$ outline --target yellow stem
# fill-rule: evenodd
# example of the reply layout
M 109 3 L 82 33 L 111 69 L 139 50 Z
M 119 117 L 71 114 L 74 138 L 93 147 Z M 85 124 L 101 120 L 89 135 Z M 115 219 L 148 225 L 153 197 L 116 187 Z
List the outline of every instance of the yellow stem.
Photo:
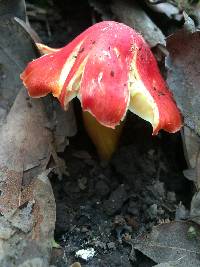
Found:
M 88 112 L 83 112 L 83 119 L 85 128 L 96 148 L 99 156 L 101 160 L 108 161 L 110 160 L 113 154 L 116 150 L 118 146 L 123 127 L 124 123 L 123 122 L 118 126 L 114 129 L 109 128 L 102 125 Z

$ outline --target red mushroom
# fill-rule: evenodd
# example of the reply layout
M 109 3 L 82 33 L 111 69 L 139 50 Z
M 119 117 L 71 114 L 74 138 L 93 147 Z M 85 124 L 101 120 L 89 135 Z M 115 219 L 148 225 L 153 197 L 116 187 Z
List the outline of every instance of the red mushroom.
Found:
M 153 134 L 157 134 L 160 129 L 164 129 L 168 132 L 176 132 L 182 127 L 182 119 L 173 97 L 160 73 L 157 63 L 149 47 L 140 34 L 124 24 L 112 21 L 104 21 L 94 25 L 75 38 L 71 43 L 60 49 L 52 49 L 38 43 L 39 48 L 45 55 L 29 63 L 25 70 L 20 76 L 31 97 L 40 97 L 51 93 L 58 98 L 63 107 L 67 108 L 69 102 L 76 96 L 80 99 L 83 111 L 88 111 L 102 125 L 113 129 L 123 121 L 126 115 L 128 109 L 153 125 Z

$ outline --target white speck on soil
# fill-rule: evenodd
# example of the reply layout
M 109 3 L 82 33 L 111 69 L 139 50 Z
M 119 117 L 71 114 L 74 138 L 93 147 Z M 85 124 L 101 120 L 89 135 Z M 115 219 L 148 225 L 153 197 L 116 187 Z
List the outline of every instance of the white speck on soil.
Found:
M 85 249 L 82 249 L 76 252 L 76 257 L 79 257 L 87 261 L 92 258 L 94 257 L 95 252 L 94 248 L 89 248 Z

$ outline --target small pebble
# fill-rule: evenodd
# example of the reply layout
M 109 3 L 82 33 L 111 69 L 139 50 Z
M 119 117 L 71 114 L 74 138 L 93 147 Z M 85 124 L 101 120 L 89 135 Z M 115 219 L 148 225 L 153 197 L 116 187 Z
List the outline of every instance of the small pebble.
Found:
M 98 195 L 102 197 L 103 197 L 109 194 L 110 190 L 109 186 L 102 180 L 100 180 L 96 183 L 95 188 L 95 190 L 97 194 Z
M 86 249 L 82 249 L 76 252 L 76 257 L 82 258 L 83 260 L 87 261 L 94 257 L 95 253 L 95 252 L 94 248 L 88 248 Z
M 87 226 L 83 226 L 81 229 L 81 232 L 84 233 L 88 232 L 89 230 Z
M 124 186 L 122 183 L 116 190 L 112 192 L 109 198 L 105 201 L 104 202 L 104 208 L 107 214 L 109 215 L 113 215 L 118 211 L 120 210 L 123 205 L 123 203 L 127 200 L 128 196 Z

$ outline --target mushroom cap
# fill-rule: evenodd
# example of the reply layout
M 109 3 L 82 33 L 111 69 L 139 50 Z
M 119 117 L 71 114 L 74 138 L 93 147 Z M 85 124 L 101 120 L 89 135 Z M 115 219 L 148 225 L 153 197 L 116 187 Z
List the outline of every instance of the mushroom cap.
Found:
M 58 98 L 63 107 L 67 108 L 69 102 L 76 96 L 80 99 L 83 110 L 91 113 L 97 120 L 101 124 L 108 127 L 115 128 L 124 118 L 128 109 L 152 124 L 155 135 L 161 128 L 169 132 L 176 132 L 182 127 L 182 118 L 180 112 L 166 83 L 161 75 L 155 59 L 148 45 L 139 33 L 124 24 L 112 21 L 103 21 L 92 26 L 82 33 L 66 46 L 60 49 L 52 49 L 38 43 L 39 48 L 45 55 L 29 63 L 25 70 L 20 76 L 31 97 L 40 97 L 51 93 Z

